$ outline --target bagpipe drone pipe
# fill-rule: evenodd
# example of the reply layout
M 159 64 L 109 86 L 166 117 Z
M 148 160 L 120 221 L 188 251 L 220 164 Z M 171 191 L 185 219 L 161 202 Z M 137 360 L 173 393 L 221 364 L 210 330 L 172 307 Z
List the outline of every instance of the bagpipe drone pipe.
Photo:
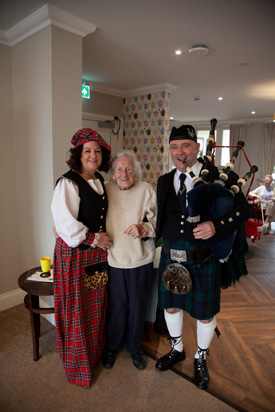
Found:
M 213 163 L 213 157 L 212 150 L 216 147 L 214 137 L 217 119 L 210 119 L 211 129 L 209 135 L 206 156 L 204 156 L 204 164 L 201 173 L 201 177 L 195 176 L 191 168 L 187 167 L 187 171 L 192 178 L 193 188 L 187 193 L 189 217 L 186 219 L 195 225 L 207 221 L 212 221 L 223 216 L 232 211 L 234 204 L 234 197 L 258 169 L 258 166 L 250 166 L 250 170 L 241 178 L 233 171 L 235 162 L 241 150 L 243 152 L 244 142 L 240 141 L 233 147 L 236 148 L 229 161 L 219 174 L 219 178 L 212 183 L 207 182 L 209 170 L 209 163 Z M 229 258 L 235 239 L 235 233 L 231 234 L 222 240 L 217 242 L 212 238 L 206 240 L 207 245 L 217 259 L 224 263 Z

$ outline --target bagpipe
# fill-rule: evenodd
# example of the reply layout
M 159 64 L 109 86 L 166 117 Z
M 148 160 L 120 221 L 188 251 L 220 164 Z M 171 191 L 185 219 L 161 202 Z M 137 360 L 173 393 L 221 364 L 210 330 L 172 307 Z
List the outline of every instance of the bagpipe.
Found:
M 213 150 L 217 147 L 226 147 L 224 146 L 216 146 L 215 141 L 215 132 L 217 120 L 212 118 L 210 122 L 211 125 L 203 167 L 201 171 L 201 177 L 195 176 L 191 168 L 187 167 L 187 171 L 192 178 L 193 188 L 187 193 L 189 217 L 186 219 L 195 225 L 208 221 L 212 221 L 225 215 L 233 210 L 234 204 L 234 196 L 243 188 L 246 183 L 259 169 L 256 165 L 251 166 L 246 155 L 245 156 L 250 166 L 250 170 L 241 178 L 233 171 L 235 162 L 241 150 L 245 155 L 244 148 L 244 142 L 239 141 L 236 146 L 232 146 L 235 150 L 230 158 L 230 160 L 222 169 L 219 173 L 219 177 L 212 183 L 208 183 L 209 166 L 210 162 L 214 167 L 214 159 Z M 226 262 L 231 254 L 235 238 L 235 233 L 233 233 L 221 241 L 217 242 L 212 238 L 206 240 L 207 245 L 217 259 L 222 262 Z

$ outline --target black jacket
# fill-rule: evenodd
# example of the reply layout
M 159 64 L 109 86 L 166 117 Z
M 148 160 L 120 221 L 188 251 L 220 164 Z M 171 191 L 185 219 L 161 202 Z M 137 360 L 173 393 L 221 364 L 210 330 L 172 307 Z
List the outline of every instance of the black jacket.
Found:
M 216 233 L 213 238 L 217 242 L 227 237 L 240 227 L 251 215 L 251 209 L 241 189 L 240 192 L 234 196 L 234 203 L 233 208 L 230 212 L 223 216 L 212 220 L 215 227 Z M 162 233 L 165 217 L 165 210 L 167 203 L 168 195 L 173 185 L 174 174 L 177 169 L 173 169 L 172 171 L 158 178 L 157 191 L 158 212 L 156 230 L 156 243 L 162 237 L 163 233 Z M 208 162 L 207 167 L 209 171 L 208 177 L 208 181 L 212 183 L 219 178 L 219 172 L 217 168 Z M 177 230 L 175 225 L 180 225 L 180 210 L 178 202 L 175 205 L 175 212 L 173 217 L 172 215 L 173 227 Z M 238 177 L 236 173 L 230 171 L 226 187 L 228 188 L 237 183 Z M 204 201 L 210 202 L 212 198 L 209 198 Z M 204 163 L 202 159 L 198 159 L 199 162 Z M 176 211 L 177 208 L 178 214 Z

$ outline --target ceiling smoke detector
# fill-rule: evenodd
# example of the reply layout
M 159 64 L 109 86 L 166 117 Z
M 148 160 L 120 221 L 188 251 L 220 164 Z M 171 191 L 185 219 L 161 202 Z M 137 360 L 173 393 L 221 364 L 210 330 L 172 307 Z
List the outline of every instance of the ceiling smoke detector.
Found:
M 209 52 L 209 50 L 205 44 L 204 44 L 198 43 L 200 44 L 195 44 L 190 48 L 189 53 L 203 56 L 208 54 Z

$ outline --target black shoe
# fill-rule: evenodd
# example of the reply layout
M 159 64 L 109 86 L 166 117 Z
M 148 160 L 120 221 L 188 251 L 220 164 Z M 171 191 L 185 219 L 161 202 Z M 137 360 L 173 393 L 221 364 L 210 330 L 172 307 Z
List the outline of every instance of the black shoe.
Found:
M 201 389 L 205 389 L 208 387 L 210 379 L 208 372 L 207 363 L 205 359 L 200 359 L 202 358 L 198 359 L 194 359 L 194 366 L 195 376 L 194 378 L 196 386 L 200 388 Z
M 165 355 L 158 360 L 155 366 L 156 368 L 157 369 L 161 371 L 165 371 L 171 368 L 173 364 L 179 362 L 183 361 L 186 357 L 186 354 L 184 348 L 182 352 L 180 352 L 173 348 L 170 352 Z
M 132 355 L 133 362 L 134 366 L 141 370 L 146 368 L 147 364 L 146 358 L 143 352 L 141 351 L 135 355 Z
M 102 354 L 101 360 L 104 367 L 104 368 L 109 369 L 111 369 L 113 367 L 115 360 L 115 356 L 114 352 L 107 348 L 106 347 Z

